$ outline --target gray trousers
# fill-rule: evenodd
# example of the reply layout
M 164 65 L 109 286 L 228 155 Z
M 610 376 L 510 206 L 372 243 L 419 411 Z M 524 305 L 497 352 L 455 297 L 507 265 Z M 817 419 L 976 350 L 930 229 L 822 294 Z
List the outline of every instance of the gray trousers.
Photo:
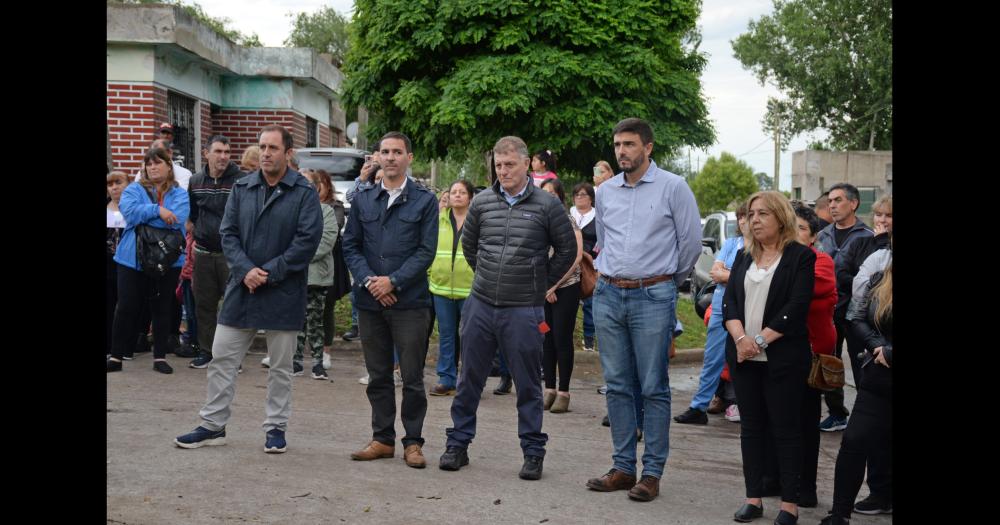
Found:
M 213 358 L 207 369 L 207 400 L 200 412 L 203 427 L 213 431 L 221 430 L 227 423 L 231 415 L 230 406 L 235 394 L 235 383 L 239 368 L 257 332 L 254 328 L 243 329 L 218 324 L 212 347 Z M 266 336 L 270 366 L 268 378 L 267 400 L 265 409 L 266 419 L 263 425 L 266 432 L 275 429 L 286 430 L 291 408 L 292 361 L 296 346 L 297 331 L 267 330 Z

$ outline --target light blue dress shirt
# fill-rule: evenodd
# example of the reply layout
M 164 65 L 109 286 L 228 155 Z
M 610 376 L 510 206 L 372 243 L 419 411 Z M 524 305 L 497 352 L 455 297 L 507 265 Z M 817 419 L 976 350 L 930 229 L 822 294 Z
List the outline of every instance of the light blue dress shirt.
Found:
M 620 173 L 598 187 L 596 195 L 596 219 L 597 241 L 600 251 L 595 263 L 596 269 L 603 275 L 619 278 L 638 279 L 667 274 L 673 275 L 674 282 L 680 285 L 692 269 L 701 252 L 701 232 L 700 215 L 693 193 L 682 177 L 661 169 L 651 160 L 646 172 L 634 187 L 627 184 L 624 173 Z
M 526 183 L 523 189 L 515 195 L 511 196 L 506 191 L 502 186 L 500 186 L 501 194 L 507 201 L 511 206 L 524 194 L 527 189 L 528 184 L 530 184 L 530 178 L 527 185 Z

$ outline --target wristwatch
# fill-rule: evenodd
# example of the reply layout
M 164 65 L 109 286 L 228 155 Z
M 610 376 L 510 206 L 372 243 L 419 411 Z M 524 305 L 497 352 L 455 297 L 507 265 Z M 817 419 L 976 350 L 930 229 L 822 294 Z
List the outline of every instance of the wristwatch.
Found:
M 759 334 L 757 334 L 754 338 L 755 343 L 759 346 L 762 350 L 767 348 L 768 346 L 763 336 Z

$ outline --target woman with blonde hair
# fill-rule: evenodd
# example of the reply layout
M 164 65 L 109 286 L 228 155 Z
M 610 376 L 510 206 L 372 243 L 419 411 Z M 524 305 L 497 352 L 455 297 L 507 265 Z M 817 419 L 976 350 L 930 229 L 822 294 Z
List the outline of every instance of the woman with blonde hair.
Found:
M 601 184 L 614 176 L 614 172 L 610 164 L 604 160 L 600 160 L 594 165 L 593 184 L 595 188 Z
M 126 224 L 114 257 L 117 264 L 118 290 L 118 301 L 115 311 L 111 355 L 107 360 L 107 372 L 122 371 L 122 357 L 132 352 L 130 345 L 135 345 L 135 335 L 138 331 L 137 318 L 141 303 L 150 302 L 154 337 L 154 370 L 168 375 L 174 371 L 165 360 L 168 347 L 174 293 L 185 258 L 183 254 L 162 277 L 153 277 L 141 271 L 137 259 L 135 227 L 143 223 L 154 228 L 178 230 L 182 235 L 189 212 L 188 192 L 180 188 L 174 177 L 173 165 L 167 152 L 162 148 L 152 148 L 144 155 L 142 172 L 137 182 L 127 186 L 122 194 L 120 208 Z
M 241 159 L 240 166 L 241 170 L 248 173 L 257 170 L 259 167 L 259 160 L 260 152 L 259 147 L 255 145 L 250 145 L 244 152 Z
M 892 513 L 892 493 L 880 495 L 872 494 L 866 501 L 871 509 L 859 508 L 863 502 L 854 503 L 865 477 L 866 463 L 877 457 L 891 470 L 893 401 L 892 391 L 893 327 L 892 300 L 892 261 L 883 272 L 876 272 L 867 283 L 863 301 L 852 303 L 848 315 L 854 335 L 864 341 L 865 351 L 862 361 L 863 373 L 858 384 L 858 392 L 853 413 L 844 432 L 836 462 L 834 485 L 833 508 L 828 516 L 822 520 L 821 525 L 848 525 L 852 511 L 867 514 Z
M 723 301 L 725 327 L 730 335 L 726 343 L 726 357 L 739 401 L 742 452 L 746 501 L 733 517 L 740 522 L 749 522 L 763 515 L 762 497 L 767 435 L 773 435 L 778 459 L 781 490 L 780 509 L 774 522 L 778 525 L 797 524 L 800 475 L 802 466 L 801 408 L 804 390 L 811 364 L 811 355 L 807 319 L 814 288 L 816 255 L 810 248 L 798 242 L 796 216 L 787 198 L 778 191 L 757 192 L 749 198 L 747 219 L 752 235 L 733 263 Z

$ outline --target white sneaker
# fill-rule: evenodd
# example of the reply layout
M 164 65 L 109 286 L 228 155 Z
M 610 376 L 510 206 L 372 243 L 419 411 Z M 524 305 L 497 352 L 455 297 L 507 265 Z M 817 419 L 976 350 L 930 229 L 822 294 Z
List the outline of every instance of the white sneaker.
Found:
M 270 366 L 270 360 L 269 356 L 264 358 L 261 361 L 261 365 L 266 368 L 269 368 Z
M 329 353 L 324 352 L 323 355 L 322 363 L 325 370 L 329 370 L 332 367 L 330 355 Z
M 367 373 L 364 377 L 359 378 L 358 382 L 361 384 L 366 385 L 370 384 L 369 383 L 370 377 Z
M 395 369 L 393 373 L 394 383 L 396 387 L 399 387 L 403 385 L 403 380 L 399 369 Z
M 732 404 L 726 409 L 725 413 L 725 417 L 728 421 L 735 422 L 740 422 L 740 416 L 737 404 Z

